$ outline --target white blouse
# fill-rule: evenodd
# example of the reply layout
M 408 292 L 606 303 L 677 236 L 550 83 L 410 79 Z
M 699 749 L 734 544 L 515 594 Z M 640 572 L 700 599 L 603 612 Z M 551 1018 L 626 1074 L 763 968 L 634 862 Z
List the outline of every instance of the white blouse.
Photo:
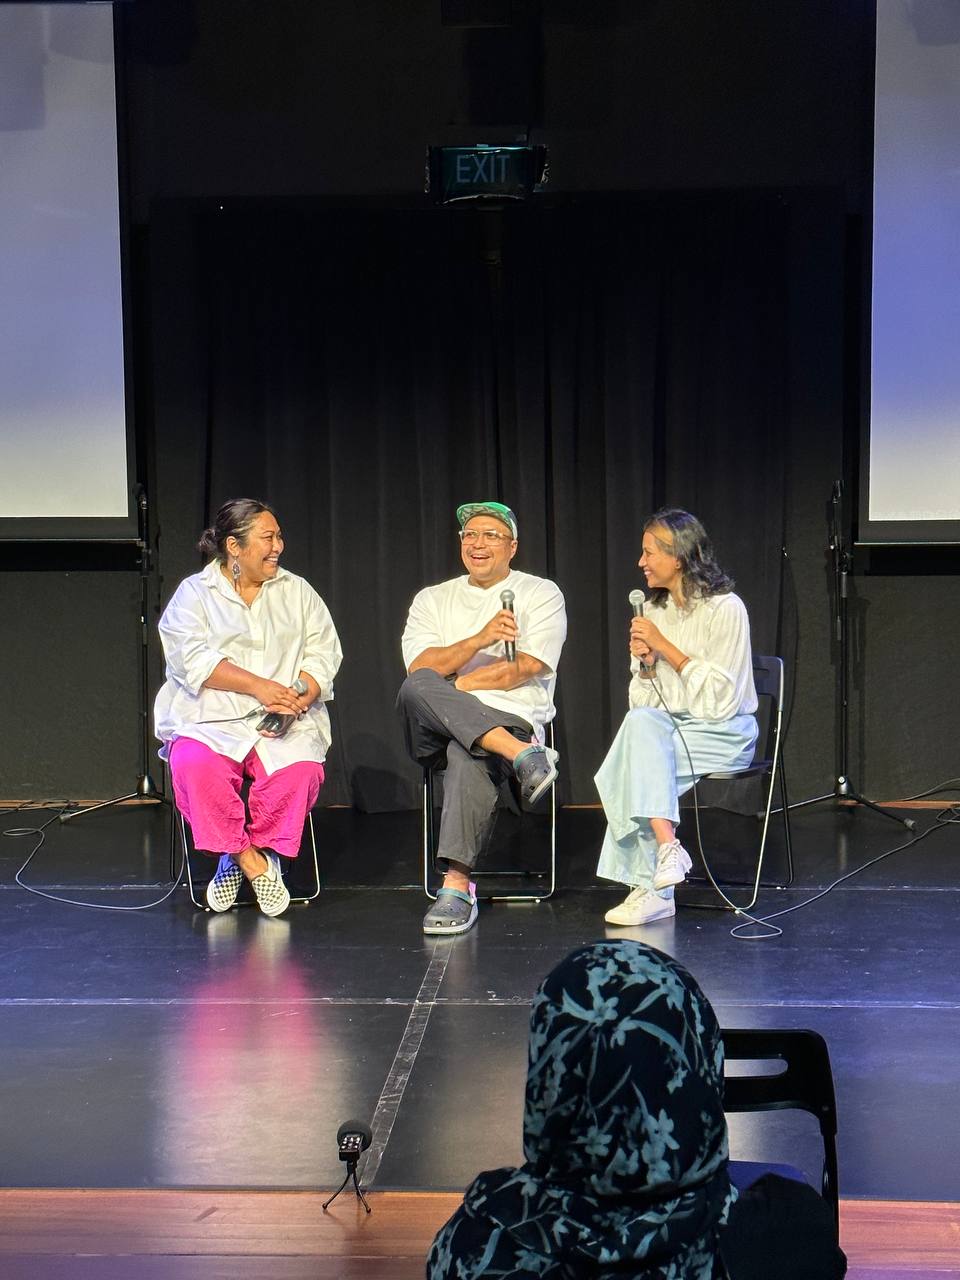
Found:
M 159 629 L 166 659 L 166 682 L 159 691 L 154 708 L 156 736 L 163 742 L 159 755 L 166 760 L 171 743 L 182 735 L 203 742 L 214 751 L 240 762 L 254 747 L 268 774 L 297 761 L 324 761 L 331 740 L 329 716 L 324 703 L 333 699 L 333 681 L 342 660 L 341 645 L 328 608 L 307 581 L 282 569 L 262 584 L 252 604 L 247 606 L 224 577 L 216 560 L 199 573 L 186 578 L 177 589 L 160 619 Z M 291 686 L 302 670 L 310 674 L 320 686 L 320 695 L 303 717 L 295 721 L 281 739 L 261 738 L 255 727 L 265 713 L 252 695 L 204 688 L 203 684 L 223 658 L 255 675 Z
M 656 663 L 656 682 L 670 711 L 709 721 L 722 721 L 738 715 L 755 713 L 758 705 L 753 676 L 749 620 L 745 606 L 738 596 L 728 593 L 693 601 L 681 610 L 669 597 L 664 606 L 646 605 L 645 615 L 671 643 L 690 659 L 678 674 L 663 658 Z M 631 658 L 630 707 L 661 706 L 653 682 L 638 675 L 642 665 L 639 659 Z

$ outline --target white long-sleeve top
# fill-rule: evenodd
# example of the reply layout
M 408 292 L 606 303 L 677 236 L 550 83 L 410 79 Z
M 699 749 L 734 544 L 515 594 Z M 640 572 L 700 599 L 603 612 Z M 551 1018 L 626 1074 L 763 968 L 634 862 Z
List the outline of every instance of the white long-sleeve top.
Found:
M 329 716 L 324 703 L 333 699 L 333 681 L 342 659 L 340 642 L 329 610 L 309 582 L 283 569 L 262 584 L 251 606 L 246 604 L 225 579 L 216 560 L 199 573 L 186 578 L 177 589 L 160 619 L 159 630 L 166 659 L 166 682 L 159 691 L 154 708 L 156 736 L 163 742 L 159 755 L 166 760 L 171 743 L 182 735 L 202 742 L 215 751 L 239 762 L 255 747 L 268 775 L 296 761 L 324 761 L 331 740 Z M 293 722 L 283 738 L 262 738 L 255 728 L 264 713 L 252 695 L 205 688 L 204 683 L 223 658 L 255 675 L 291 686 L 302 670 L 313 676 L 320 687 L 320 695 L 303 717 Z
M 722 721 L 741 714 L 754 714 L 758 705 L 753 676 L 749 618 L 743 602 L 732 592 L 692 601 L 681 610 L 669 597 L 663 607 L 648 605 L 644 613 L 669 641 L 690 659 L 678 674 L 663 658 L 656 663 L 656 679 L 670 712 L 683 712 L 705 721 Z M 631 658 L 630 707 L 661 706 L 653 681 L 640 677 L 642 665 L 639 659 Z

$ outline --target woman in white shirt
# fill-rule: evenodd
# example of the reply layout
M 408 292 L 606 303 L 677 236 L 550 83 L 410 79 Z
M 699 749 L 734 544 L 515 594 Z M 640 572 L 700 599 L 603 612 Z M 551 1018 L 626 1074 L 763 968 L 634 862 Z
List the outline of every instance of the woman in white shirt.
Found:
M 305 580 L 278 567 L 284 544 L 276 516 L 266 504 L 252 499 L 233 499 L 219 509 L 214 526 L 203 533 L 198 550 L 211 557 L 205 569 L 181 582 L 159 622 L 168 677 L 155 702 L 155 730 L 163 745 L 159 755 L 169 761 L 177 805 L 190 824 L 197 848 L 220 855 L 218 867 L 207 888 L 207 902 L 213 911 L 226 911 L 236 900 L 243 878 L 250 880 L 260 908 L 268 915 L 279 915 L 290 903 L 276 856 L 296 857 L 306 815 L 316 800 L 324 776 L 323 763 L 331 741 L 326 701 L 333 699 L 333 680 L 343 658 L 338 636 L 326 604 Z M 245 777 L 251 783 L 245 808 L 240 792 Z M 274 713 L 278 719 L 264 726 L 266 713 Z
M 690 869 L 691 859 L 676 837 L 679 814 L 678 798 L 704 773 L 745 768 L 752 762 L 757 729 L 749 622 L 744 604 L 732 591 L 733 584 L 714 559 L 709 537 L 697 518 L 684 510 L 669 508 L 656 512 L 645 525 L 640 562 L 650 593 L 645 615 L 633 618 L 630 628 L 631 673 L 629 710 L 595 779 L 608 823 L 598 867 L 598 876 L 630 885 L 630 894 L 604 917 L 612 925 L 636 925 L 675 915 L 674 888 Z

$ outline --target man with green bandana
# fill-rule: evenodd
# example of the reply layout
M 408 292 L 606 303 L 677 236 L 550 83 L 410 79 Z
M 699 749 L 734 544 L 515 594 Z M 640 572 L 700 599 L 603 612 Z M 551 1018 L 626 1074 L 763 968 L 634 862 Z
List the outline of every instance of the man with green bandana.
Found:
M 445 881 L 422 924 L 425 934 L 454 935 L 468 931 L 478 916 L 472 875 L 492 821 L 499 785 L 504 779 L 515 778 L 523 799 L 534 803 L 557 777 L 557 754 L 543 745 L 544 726 L 553 719 L 556 672 L 566 633 L 565 600 L 555 583 L 511 568 L 519 544 L 515 513 L 497 501 L 466 503 L 457 509 L 464 575 L 421 590 L 411 604 L 401 644 L 408 675 L 397 698 L 408 750 L 418 763 L 446 770 L 437 863 Z

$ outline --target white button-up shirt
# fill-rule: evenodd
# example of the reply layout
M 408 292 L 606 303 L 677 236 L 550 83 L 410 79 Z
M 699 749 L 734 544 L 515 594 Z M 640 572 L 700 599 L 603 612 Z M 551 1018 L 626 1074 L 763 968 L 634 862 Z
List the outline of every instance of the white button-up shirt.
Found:
M 165 760 L 171 743 L 182 735 L 201 741 L 218 753 L 240 762 L 254 747 L 268 774 L 297 761 L 323 762 L 331 741 L 329 716 L 324 703 L 333 699 L 333 681 L 342 660 L 341 645 L 328 608 L 307 581 L 282 569 L 262 584 L 252 604 L 247 605 L 227 581 L 214 560 L 200 573 L 186 578 L 177 588 L 158 625 L 166 659 L 166 680 L 155 701 L 155 733 L 163 744 L 159 753 Z M 252 695 L 205 688 L 204 683 L 223 658 L 255 675 L 291 686 L 302 670 L 311 675 L 320 686 L 321 694 L 304 716 L 294 722 L 282 738 L 262 738 L 255 727 L 265 713 Z

